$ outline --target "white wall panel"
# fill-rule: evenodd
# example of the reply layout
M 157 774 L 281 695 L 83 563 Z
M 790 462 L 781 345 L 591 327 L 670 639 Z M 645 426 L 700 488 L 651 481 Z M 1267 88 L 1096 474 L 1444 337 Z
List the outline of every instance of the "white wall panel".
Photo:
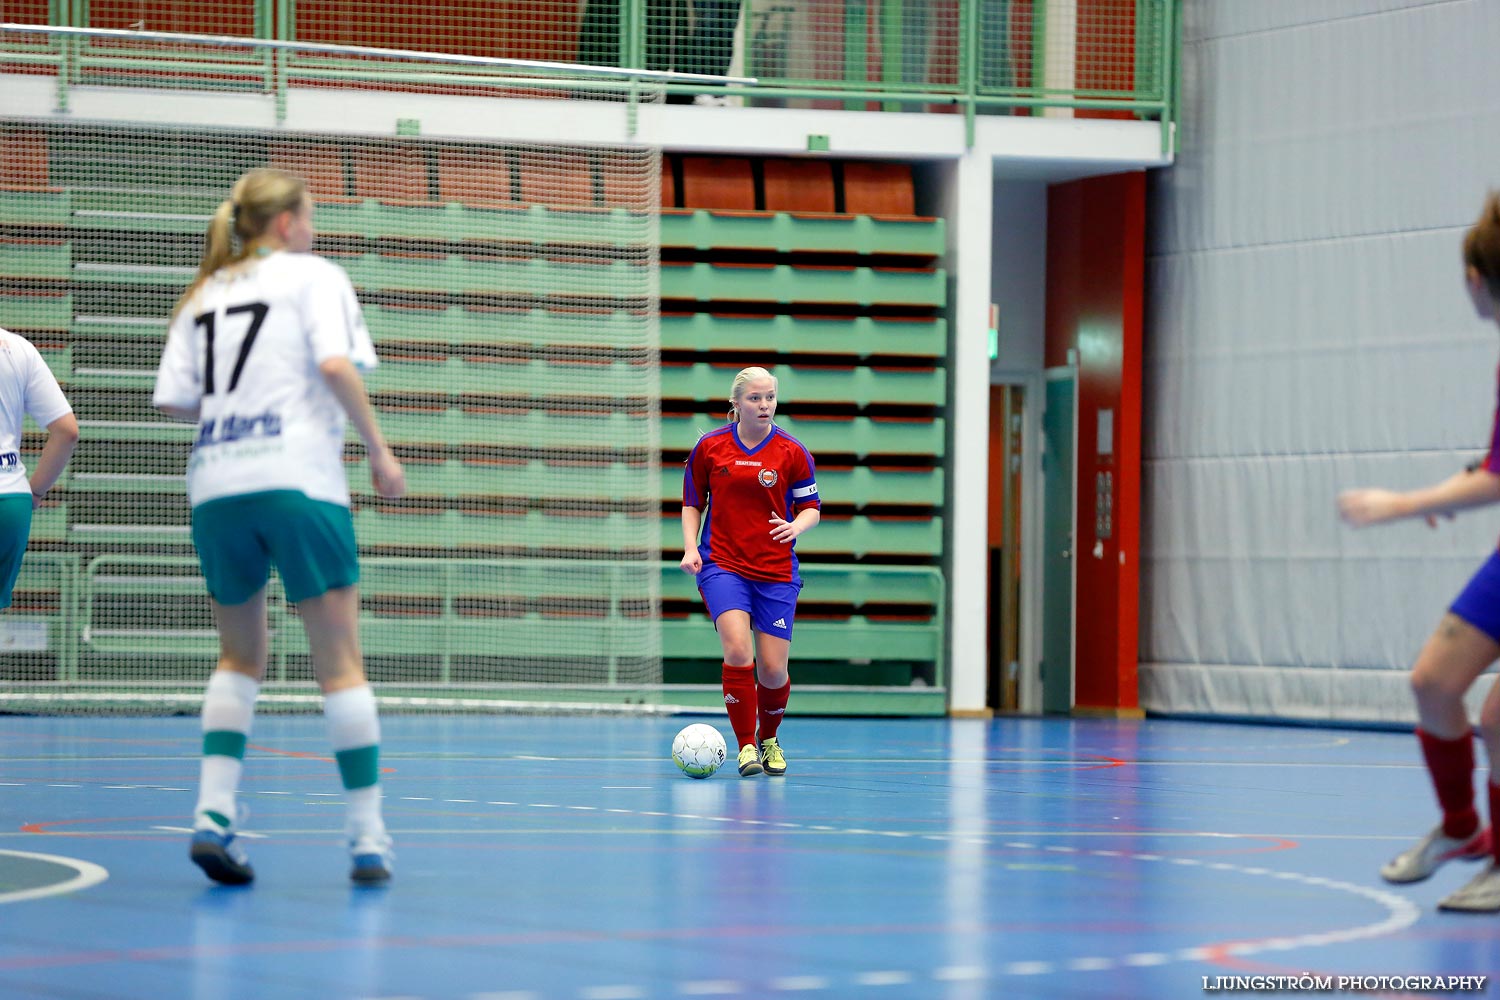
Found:
M 1405 670 L 1457 591 L 1498 542 L 1500 508 L 1472 512 L 1433 531 L 1419 521 L 1355 532 L 1336 521 L 1335 496 L 1350 485 L 1413 487 L 1442 479 L 1485 450 L 1495 405 L 1500 333 L 1474 316 L 1462 289 L 1459 243 L 1488 189 L 1500 183 L 1500 4 L 1465 0 L 1186 1 L 1183 139 L 1177 165 L 1153 179 L 1146 329 L 1141 654 L 1142 704 L 1156 710 L 1339 719 L 1411 720 Z

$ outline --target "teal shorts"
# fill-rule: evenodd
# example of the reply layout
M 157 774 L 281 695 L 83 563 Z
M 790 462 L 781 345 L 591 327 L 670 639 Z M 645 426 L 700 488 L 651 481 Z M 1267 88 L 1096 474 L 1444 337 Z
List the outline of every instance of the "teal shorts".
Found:
M 210 595 L 221 605 L 238 605 L 250 599 L 268 583 L 270 567 L 274 563 L 282 579 L 288 601 L 294 603 L 357 583 L 359 574 L 351 511 L 340 504 L 310 499 L 298 490 L 277 490 L 223 498 L 202 503 L 192 509 L 192 535 Z
M 10 607 L 12 591 L 18 577 L 27 545 L 32 515 L 32 497 L 29 493 L 0 495 L 0 609 Z

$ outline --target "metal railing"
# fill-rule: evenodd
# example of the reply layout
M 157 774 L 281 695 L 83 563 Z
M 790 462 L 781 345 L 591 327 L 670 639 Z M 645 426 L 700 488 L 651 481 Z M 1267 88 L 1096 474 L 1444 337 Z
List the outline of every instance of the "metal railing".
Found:
M 422 4 L 369 0 L 360 4 L 287 0 L 168 0 L 151 6 L 153 21 L 134 19 L 135 5 L 88 0 L 49 0 L 45 25 L 37 3 L 31 24 L 7 23 L 0 35 L 0 71 L 50 74 L 57 78 L 59 106 L 66 107 L 69 89 L 83 83 L 239 89 L 285 96 L 287 87 L 357 81 L 370 85 L 476 88 L 479 92 L 602 91 L 629 101 L 641 99 L 640 86 L 680 101 L 706 94 L 755 106 L 799 106 L 969 114 L 1043 114 L 1052 109 L 1163 121 L 1173 120 L 1181 0 L 1136 0 L 1132 6 L 1065 0 L 596 0 L 582 4 L 537 3 L 518 16 L 515 5 Z

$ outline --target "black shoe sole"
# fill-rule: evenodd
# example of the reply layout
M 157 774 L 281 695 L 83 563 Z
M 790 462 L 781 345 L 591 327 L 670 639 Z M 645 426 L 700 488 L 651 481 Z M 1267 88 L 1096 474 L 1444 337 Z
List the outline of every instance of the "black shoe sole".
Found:
M 216 845 L 195 843 L 191 846 L 190 857 L 210 879 L 221 884 L 230 885 L 243 885 L 252 882 L 254 878 L 253 869 L 247 865 L 242 865 L 230 858 L 224 850 Z
M 747 777 L 761 774 L 763 770 L 762 766 L 757 762 L 744 765 L 739 767 L 739 773 L 741 777 Z
M 355 868 L 351 873 L 350 880 L 359 885 L 369 886 L 387 884 L 391 879 L 391 872 L 385 868 L 377 868 L 365 867 L 363 868 Z

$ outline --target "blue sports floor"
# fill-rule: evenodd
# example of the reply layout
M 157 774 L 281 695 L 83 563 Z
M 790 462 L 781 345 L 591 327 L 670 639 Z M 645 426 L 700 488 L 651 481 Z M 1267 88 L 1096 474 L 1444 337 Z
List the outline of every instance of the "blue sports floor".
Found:
M 1435 822 L 1432 796 L 1409 734 L 1163 721 L 788 719 L 781 732 L 791 769 L 785 779 L 739 779 L 732 766 L 703 782 L 681 776 L 666 755 L 673 733 L 701 717 L 385 717 L 386 817 L 398 844 L 396 879 L 388 889 L 352 889 L 340 837 L 342 805 L 320 718 L 260 716 L 250 742 L 244 791 L 257 883 L 240 889 L 212 886 L 186 858 L 197 765 L 196 718 L 0 718 L 0 997 L 79 1000 L 416 998 L 617 1000 L 719 996 L 837 998 L 1204 998 L 1204 977 L 1266 975 L 1492 975 L 1500 970 L 1500 915 L 1439 915 L 1433 904 L 1475 871 L 1454 865 L 1414 888 L 1384 886 L 1376 868 Z M 1383 990 L 1365 996 L 1456 995 Z

